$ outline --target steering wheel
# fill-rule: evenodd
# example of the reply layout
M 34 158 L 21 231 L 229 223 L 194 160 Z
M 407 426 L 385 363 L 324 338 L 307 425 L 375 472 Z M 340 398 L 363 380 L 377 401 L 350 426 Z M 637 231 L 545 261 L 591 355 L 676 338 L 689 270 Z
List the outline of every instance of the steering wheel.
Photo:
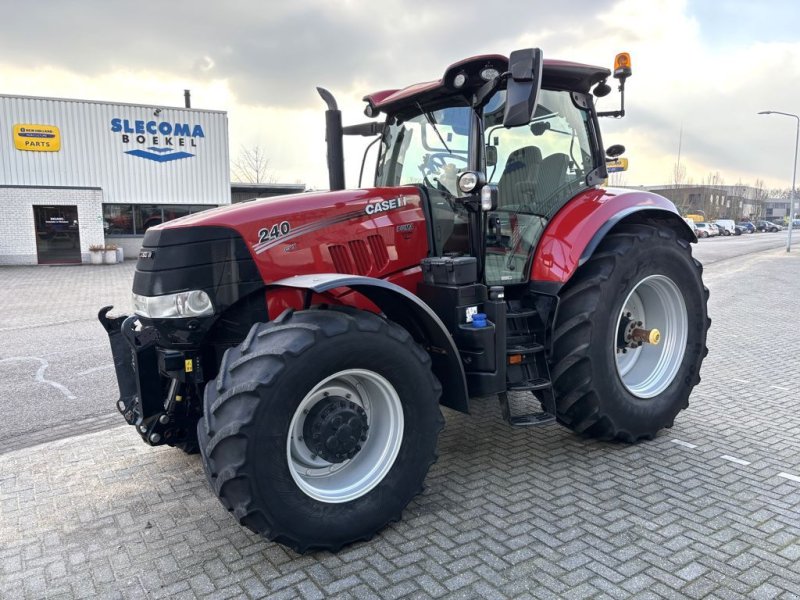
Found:
M 425 155 L 424 159 L 424 163 L 419 167 L 424 176 L 432 175 L 444 169 L 448 163 L 448 159 L 456 159 L 467 163 L 468 161 L 467 157 L 457 154 L 452 154 L 444 152 L 436 152 Z

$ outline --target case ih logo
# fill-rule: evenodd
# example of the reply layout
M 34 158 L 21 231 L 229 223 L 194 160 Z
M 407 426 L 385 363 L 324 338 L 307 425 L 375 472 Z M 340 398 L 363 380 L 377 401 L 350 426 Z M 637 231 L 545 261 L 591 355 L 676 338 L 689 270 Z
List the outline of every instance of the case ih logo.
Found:
M 145 147 L 140 147 L 124 151 L 128 154 L 157 162 L 167 162 L 196 156 L 185 149 L 196 149 L 198 139 L 206 137 L 202 128 L 199 124 L 191 125 L 187 123 L 173 123 L 165 121 L 150 121 L 113 118 L 110 122 L 112 132 L 120 135 L 121 142 L 126 145 L 133 144 Z

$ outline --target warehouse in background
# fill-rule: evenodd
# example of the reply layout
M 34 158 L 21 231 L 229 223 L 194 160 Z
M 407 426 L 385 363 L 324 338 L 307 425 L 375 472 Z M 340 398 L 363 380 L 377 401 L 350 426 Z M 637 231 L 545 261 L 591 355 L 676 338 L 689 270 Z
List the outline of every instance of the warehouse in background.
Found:
M 231 202 L 227 113 L 223 111 L 0 95 L 0 264 L 44 264 L 89 262 L 89 246 L 113 243 L 122 247 L 128 257 L 138 254 L 143 234 L 149 227 L 168 220 Z

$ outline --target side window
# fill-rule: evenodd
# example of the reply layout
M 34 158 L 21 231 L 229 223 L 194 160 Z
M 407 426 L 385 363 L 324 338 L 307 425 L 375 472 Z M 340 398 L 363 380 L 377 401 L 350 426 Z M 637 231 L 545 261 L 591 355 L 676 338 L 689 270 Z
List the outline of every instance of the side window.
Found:
M 527 125 L 508 129 L 502 126 L 504 92 L 498 93 L 490 102 L 485 111 L 485 144 L 495 150 L 486 154 L 496 156 L 495 164 L 488 168 L 487 179 L 498 185 L 498 209 L 487 215 L 487 225 L 485 274 L 487 284 L 509 284 L 527 281 L 533 251 L 549 219 L 581 189 L 586 187 L 586 175 L 594 168 L 589 131 L 590 113 L 575 106 L 569 92 L 541 90 L 534 116 Z
M 588 125 L 589 113 L 575 107 L 569 93 L 542 90 L 534 117 L 527 126 L 506 129 L 499 124 L 493 124 L 494 113 L 487 114 L 486 143 L 496 149 L 497 161 L 487 174 L 490 182 L 498 184 L 500 206 L 532 213 L 549 218 L 584 185 L 585 178 L 593 167 Z

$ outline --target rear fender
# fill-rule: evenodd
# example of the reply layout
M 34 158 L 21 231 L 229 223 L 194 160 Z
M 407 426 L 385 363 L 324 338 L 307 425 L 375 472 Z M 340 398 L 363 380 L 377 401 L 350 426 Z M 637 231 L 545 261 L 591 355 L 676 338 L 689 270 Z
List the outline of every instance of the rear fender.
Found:
M 359 276 L 323 273 L 298 276 L 282 279 L 269 284 L 267 288 L 293 288 L 315 294 L 323 294 L 337 288 L 348 288 L 364 296 L 384 313 L 387 318 L 408 330 L 415 340 L 426 348 L 432 358 L 432 369 L 443 387 L 441 404 L 458 411 L 468 413 L 469 409 L 466 377 L 457 347 L 443 323 L 427 304 L 406 289 L 384 280 Z
M 677 234 L 690 242 L 696 242 L 696 236 L 682 218 L 672 202 L 654 193 L 642 191 L 592 189 L 579 194 L 564 206 L 548 224 L 536 249 L 531 272 L 531 280 L 535 282 L 547 282 L 562 284 L 568 281 L 577 268 L 588 259 L 605 236 L 616 226 L 622 223 L 639 222 L 646 220 L 656 220 L 675 230 Z

